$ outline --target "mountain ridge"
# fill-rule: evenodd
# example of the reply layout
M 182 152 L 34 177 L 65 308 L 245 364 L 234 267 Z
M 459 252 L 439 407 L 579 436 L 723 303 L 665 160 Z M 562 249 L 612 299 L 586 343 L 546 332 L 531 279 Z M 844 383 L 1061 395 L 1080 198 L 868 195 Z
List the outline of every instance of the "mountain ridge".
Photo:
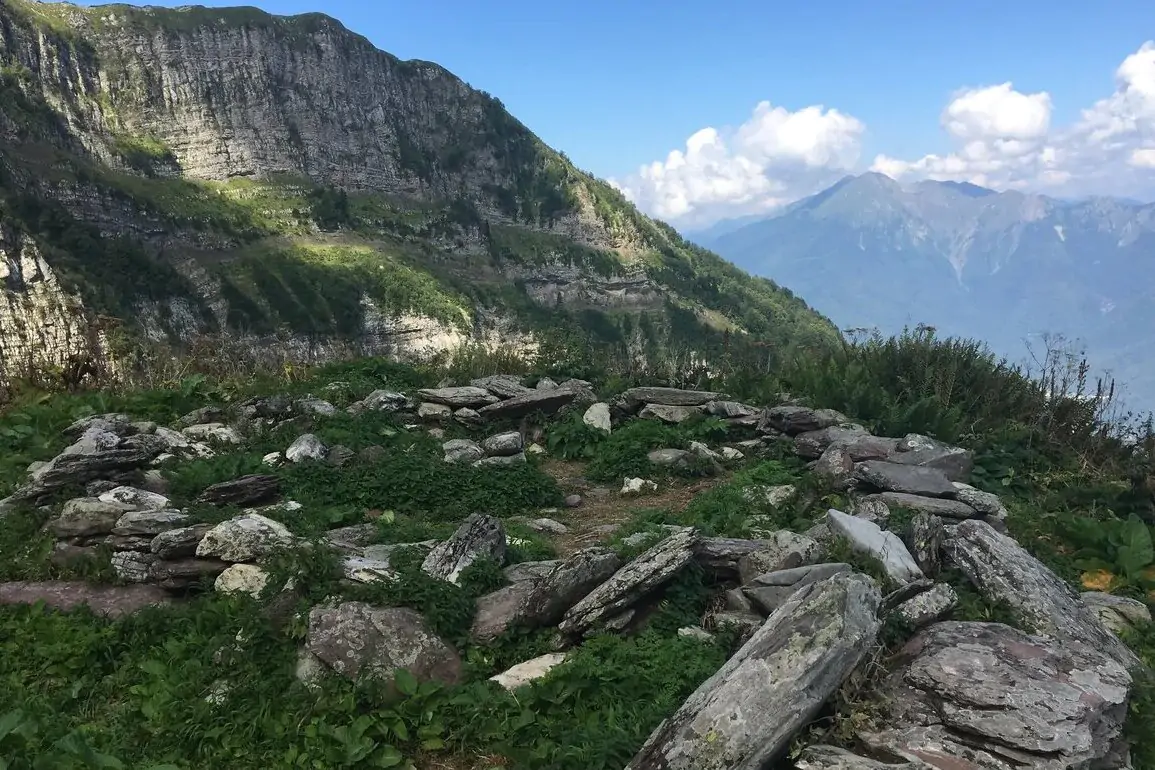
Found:
M 1155 205 L 1100 197 L 1069 201 L 1018 191 L 995 192 L 974 186 L 928 181 L 905 186 L 876 173 L 847 178 L 768 217 L 702 243 L 756 274 L 766 275 L 803 296 L 842 327 L 877 328 L 887 335 L 923 322 L 943 334 L 983 339 L 998 353 L 1018 361 L 1027 353 L 1023 340 L 1048 333 L 1083 342 L 1097 369 L 1110 371 L 1143 404 L 1155 403 L 1155 370 L 1135 360 L 1135 351 L 1151 342 L 1146 307 L 1155 296 Z
M 635 360 L 675 346 L 701 351 L 739 337 L 772 341 L 776 348 L 833 344 L 837 331 L 792 294 L 743 272 L 637 211 L 615 188 L 576 168 L 504 109 L 499 99 L 473 89 L 439 65 L 397 59 L 323 14 L 278 18 L 257 9 L 92 7 L 9 0 L 0 5 L 0 246 L 6 289 L 0 307 L 0 360 L 53 365 L 110 342 L 88 322 L 101 314 L 119 319 L 137 336 L 181 342 L 205 333 L 244 337 L 255 348 L 321 349 L 349 343 L 362 352 L 425 355 L 475 342 L 529 346 L 577 330 Z

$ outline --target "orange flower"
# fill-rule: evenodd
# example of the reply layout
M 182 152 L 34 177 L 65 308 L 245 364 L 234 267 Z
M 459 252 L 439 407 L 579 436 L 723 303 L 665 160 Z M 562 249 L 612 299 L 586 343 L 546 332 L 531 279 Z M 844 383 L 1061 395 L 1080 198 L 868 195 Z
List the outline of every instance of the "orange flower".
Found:
M 1090 590 L 1104 592 L 1110 591 L 1115 581 L 1115 575 L 1108 571 L 1100 569 L 1086 572 L 1082 574 L 1081 578 L 1083 586 Z

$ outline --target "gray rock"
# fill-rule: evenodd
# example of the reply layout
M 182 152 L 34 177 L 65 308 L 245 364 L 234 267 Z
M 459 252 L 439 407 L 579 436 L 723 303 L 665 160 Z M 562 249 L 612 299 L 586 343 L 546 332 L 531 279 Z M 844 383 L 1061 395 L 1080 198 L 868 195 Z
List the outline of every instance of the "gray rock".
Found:
M 755 614 L 756 610 L 754 604 L 745 594 L 740 587 L 726 590 L 723 595 L 724 607 L 725 611 L 739 612 Z
M 521 434 L 516 431 L 510 431 L 493 435 L 486 438 L 481 442 L 481 447 L 488 456 L 511 456 L 521 453 L 525 447 Z
M 899 442 L 895 452 L 889 458 L 889 462 L 935 468 L 942 471 L 951 481 L 965 481 L 973 469 L 973 453 L 963 448 L 952 446 L 920 434 L 909 434 Z
M 363 547 L 370 544 L 376 537 L 379 530 L 378 525 L 373 523 L 348 526 L 330 530 L 325 534 L 325 538 L 335 547 L 343 551 L 358 551 Z
M 822 581 L 839 574 L 852 571 L 848 564 L 840 563 L 828 563 L 769 573 L 758 576 L 742 587 L 743 593 L 750 599 L 765 613 L 771 614 L 778 610 L 797 591 L 811 584 Z
M 228 562 L 248 562 L 255 561 L 280 549 L 291 546 L 296 542 L 292 534 L 283 524 L 256 513 L 251 513 L 238 516 L 216 525 L 206 532 L 197 547 L 196 555 L 200 557 L 212 557 Z
M 612 432 L 612 425 L 609 405 L 603 402 L 598 402 L 591 405 L 583 414 L 583 422 L 591 428 L 608 433 Z
M 457 410 L 453 413 L 454 420 L 463 425 L 469 427 L 479 426 L 484 421 L 479 412 L 473 409 L 464 407 Z
M 559 559 L 527 562 L 510 565 L 503 570 L 503 574 L 506 580 L 511 583 L 540 579 L 550 574 L 563 561 Z
M 851 509 L 852 515 L 874 523 L 883 528 L 887 526 L 890 518 L 891 512 L 887 504 L 881 500 L 870 498 L 866 498 L 852 502 Z
M 766 433 L 772 430 L 794 436 L 844 424 L 851 421 L 844 415 L 832 409 L 815 409 L 799 406 L 776 406 L 765 411 L 758 427 L 759 432 Z
M 726 419 L 730 419 L 759 416 L 762 409 L 733 401 L 717 400 L 706 403 L 706 411 L 711 415 Z
M 1137 600 L 1099 592 L 1085 592 L 1080 595 L 1083 601 L 1113 633 L 1119 634 L 1142 627 L 1152 622 L 1152 615 L 1147 605 Z
M 864 575 L 839 575 L 800 590 L 754 633 L 742 648 L 696 690 L 673 715 L 660 724 L 628 766 L 626 770 L 719 770 L 768 767 L 789 745 L 801 728 L 808 724 L 875 643 L 879 625 L 876 613 L 881 599 L 877 587 Z
M 770 547 L 774 544 L 769 540 L 709 537 L 711 538 L 700 538 L 695 542 L 694 555 L 699 565 L 723 579 L 733 579 L 738 577 L 740 560 L 746 556 Z
M 357 454 L 350 448 L 340 444 L 336 444 L 329 448 L 326 460 L 329 465 L 336 467 L 342 467 L 354 458 Z
M 738 562 L 739 579 L 742 584 L 748 583 L 759 575 L 813 565 L 821 561 L 824 556 L 824 549 L 815 541 L 810 538 L 784 530 L 771 533 L 765 540 L 766 545 L 760 549 L 742 556 Z
M 82 606 L 89 608 L 93 613 L 106 617 L 117 618 L 132 614 L 146 607 L 168 604 L 172 601 L 168 594 L 158 587 L 139 585 L 113 586 L 92 584 L 81 581 L 20 582 L 0 582 L 0 605 L 27 605 L 43 601 L 47 606 L 64 611 L 69 611 Z
M 513 419 L 523 417 L 538 412 L 553 414 L 579 397 L 583 391 L 564 385 L 555 389 L 545 390 L 537 390 L 483 407 L 479 411 L 483 419 L 488 420 Z
M 313 460 L 318 461 L 324 459 L 329 451 L 326 446 L 315 434 L 304 434 L 297 438 L 285 451 L 285 456 L 288 461 L 298 463 Z
M 731 632 L 736 633 L 739 645 L 745 644 L 762 625 L 766 621 L 763 616 L 750 611 L 717 611 L 707 617 L 704 622 L 705 629 L 717 632 Z
M 492 375 L 471 380 L 470 385 L 485 390 L 501 399 L 507 399 L 526 394 L 533 390 L 523 385 L 520 377 L 513 375 Z
M 1065 582 L 1009 537 L 998 532 L 985 522 L 970 519 L 959 524 L 945 543 L 945 550 L 949 558 L 987 598 L 1004 603 L 1013 608 L 1024 628 L 1033 633 L 1049 635 L 1061 640 L 1086 644 L 1107 654 L 1127 668 L 1135 667 L 1139 662 L 1134 654 L 1104 626 L 1098 617 Z
M 570 529 L 560 522 L 553 519 L 542 517 L 526 521 L 526 526 L 537 532 L 544 532 L 554 534 L 566 534 Z
M 504 528 L 500 520 L 494 517 L 480 514 L 470 514 L 459 527 L 451 538 L 435 547 L 423 561 L 422 570 L 433 577 L 457 584 L 461 574 L 466 568 L 483 559 L 493 560 L 500 566 L 504 564 L 506 552 L 506 538 Z
M 899 492 L 884 492 L 868 496 L 864 500 L 881 502 L 890 508 L 904 509 L 916 512 L 921 512 L 956 520 L 973 518 L 979 514 L 975 509 L 961 501 L 927 497 Z
M 226 421 L 228 417 L 226 410 L 219 406 L 211 405 L 194 410 L 183 416 L 176 422 L 177 426 L 182 428 L 200 424 L 215 423 L 222 423 Z
M 665 538 L 616 571 L 612 576 L 566 612 L 558 628 L 566 635 L 573 637 L 586 635 L 605 621 L 626 610 L 674 577 L 693 557 L 697 535 L 694 529 L 686 529 Z
M 686 463 L 690 453 L 685 450 L 670 448 L 661 448 L 650 451 L 647 455 L 648 461 L 655 466 L 664 467 L 677 467 Z
M 470 464 L 485 457 L 485 452 L 477 443 L 467 439 L 454 439 L 444 443 L 442 447 L 445 454 L 444 458 L 445 462 L 457 464 Z
M 87 538 L 82 541 L 85 547 L 102 547 L 114 551 L 132 551 L 149 552 L 152 537 L 140 535 L 121 535 L 111 534 L 99 537 Z
M 1123 665 L 1093 647 L 1025 634 L 1002 624 L 943 622 L 928 627 L 904 648 L 905 659 L 880 686 L 878 729 L 858 734 L 869 748 L 896 749 L 912 754 L 939 768 L 1034 768 L 1038 770 L 1125 767 L 1126 743 L 1123 730 L 1131 679 Z
M 343 575 L 346 579 L 365 584 L 391 582 L 399 578 L 398 573 L 393 570 L 389 559 L 381 559 L 368 556 L 349 555 L 344 558 L 341 564 Z
M 441 422 L 448 422 L 453 416 L 453 409 L 449 406 L 440 403 L 424 402 L 419 405 L 417 412 L 417 418 L 422 421 Z
M 128 511 L 152 511 L 165 509 L 171 506 L 171 501 L 163 495 L 128 486 L 118 486 L 102 493 L 98 497 L 102 502 L 119 504 L 125 506 Z
M 932 587 L 899 604 L 895 611 L 900 619 L 911 629 L 918 629 L 937 621 L 947 616 L 958 605 L 958 597 L 955 591 L 949 584 L 939 583 Z
M 555 390 L 559 387 L 559 383 L 548 377 L 543 377 L 535 384 L 535 389 L 541 391 Z
M 186 558 L 174 560 L 156 560 L 152 562 L 147 580 L 170 590 L 187 588 L 208 579 L 215 579 L 229 567 L 228 563 L 213 559 Z
M 99 415 L 93 415 L 79 419 L 71 424 L 61 432 L 65 438 L 76 440 L 93 429 L 112 433 L 123 437 L 134 434 L 135 430 L 132 425 L 132 418 L 122 413 L 108 413 Z
M 699 627 L 691 626 L 678 628 L 677 633 L 678 637 L 691 638 L 702 642 L 711 643 L 716 640 L 714 635 Z
M 975 509 L 980 514 L 998 519 L 1007 519 L 1008 512 L 998 495 L 982 491 L 961 482 L 952 482 L 955 489 L 955 498 Z
M 942 519 L 928 513 L 917 513 L 910 521 L 905 534 L 905 543 L 925 576 L 932 577 L 937 575 L 941 566 L 941 553 L 946 534 Z
M 235 428 L 219 423 L 208 423 L 186 427 L 181 431 L 183 435 L 197 441 L 204 441 L 219 444 L 227 444 L 236 445 L 242 443 L 243 439 L 240 434 Z
M 831 509 L 827 515 L 827 522 L 834 534 L 845 538 L 853 550 L 871 557 L 879 561 L 889 577 L 897 584 L 902 585 L 926 578 L 900 538 L 893 533 L 881 529 L 874 523 Z
M 426 402 L 443 405 L 456 409 L 466 407 L 475 409 L 496 403 L 499 399 L 484 388 L 469 386 L 417 390 L 417 395 Z
M 722 394 L 714 392 L 698 391 L 664 387 L 636 387 L 623 392 L 618 399 L 631 411 L 635 411 L 644 404 L 689 407 L 698 407 L 719 399 Z
M 336 407 L 331 403 L 325 400 L 317 398 L 304 398 L 296 401 L 294 405 L 296 411 L 302 414 L 321 416 L 334 416 L 337 412 Z
M 375 390 L 358 403 L 350 407 L 350 412 L 374 411 L 391 413 L 410 408 L 412 402 L 405 394 L 387 390 Z
M 132 551 L 124 551 L 112 554 L 110 560 L 112 568 L 119 579 L 127 583 L 145 583 L 150 581 L 152 565 L 160 559 L 155 554 Z
M 563 663 L 567 657 L 565 653 L 549 653 L 516 665 L 501 673 L 490 677 L 490 681 L 495 682 L 508 691 L 513 691 L 521 687 L 545 677 L 550 671 Z
M 172 559 L 192 556 L 196 554 L 196 549 L 203 537 L 211 528 L 211 524 L 197 524 L 190 526 L 167 530 L 156 535 L 151 539 L 149 550 L 162 559 Z
M 389 562 L 400 552 L 412 549 L 426 555 L 441 542 L 437 540 L 427 540 L 409 543 L 395 543 L 366 545 L 360 552 L 365 558 L 377 561 Z
M 843 448 L 856 462 L 874 459 L 883 459 L 895 451 L 899 442 L 898 439 L 874 436 L 861 426 L 850 424 L 833 426 L 797 435 L 794 440 L 794 449 L 799 456 L 810 459 L 818 458 L 828 449 L 835 446 Z
M 832 445 L 825 450 L 811 469 L 812 473 L 826 480 L 835 490 L 844 490 L 850 488 L 853 482 L 855 467 L 854 460 L 845 447 L 838 445 Z
M 318 606 L 311 609 L 306 649 L 339 675 L 355 681 L 369 677 L 391 680 L 397 668 L 406 668 L 419 682 L 438 681 L 447 684 L 456 684 L 463 678 L 461 661 L 456 652 L 432 632 L 420 614 L 407 608 L 376 608 L 362 602 L 347 602 L 334 607 Z
M 656 404 L 648 404 L 637 414 L 640 419 L 655 419 L 667 424 L 679 424 L 693 417 L 702 413 L 699 407 L 679 406 Z
M 105 502 L 95 498 L 76 498 L 66 502 L 60 515 L 49 520 L 45 527 L 58 538 L 80 537 L 110 534 L 117 521 L 127 511 L 123 504 Z
M 896 752 L 902 755 L 902 759 L 891 763 L 883 762 L 858 755 L 844 749 L 826 745 L 814 745 L 804 748 L 794 764 L 798 770 L 934 770 L 931 766 L 913 755 Z
M 177 510 L 163 510 L 159 511 L 131 511 L 122 515 L 113 529 L 113 535 L 147 535 L 151 537 L 166 531 L 185 527 L 189 521 L 189 516 Z
M 505 456 L 500 455 L 487 457 L 474 461 L 472 465 L 479 468 L 507 468 L 525 464 L 527 461 L 527 456 L 523 451 L 516 454 Z
M 565 496 L 563 503 L 566 508 L 576 508 L 581 506 L 583 502 L 583 498 L 579 495 L 575 494 Z
M 935 468 L 901 464 L 876 460 L 861 462 L 856 468 L 856 476 L 865 483 L 882 491 L 895 492 L 937 498 L 949 498 L 954 496 L 955 490 L 952 484 L 943 472 Z
M 206 488 L 198 497 L 198 502 L 221 506 L 234 505 L 242 507 L 267 503 L 278 497 L 280 493 L 280 480 L 276 476 L 260 474 L 250 474 L 228 481 L 217 483 Z

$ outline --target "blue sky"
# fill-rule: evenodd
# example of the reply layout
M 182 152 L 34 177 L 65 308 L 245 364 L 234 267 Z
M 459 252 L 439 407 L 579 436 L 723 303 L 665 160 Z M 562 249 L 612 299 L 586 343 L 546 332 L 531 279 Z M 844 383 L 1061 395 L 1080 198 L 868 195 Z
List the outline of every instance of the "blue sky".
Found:
M 879 154 L 912 163 L 930 153 L 947 154 L 975 135 L 950 137 L 942 126 L 941 114 L 959 90 L 1013 82 L 1015 93 L 1048 93 L 1051 129 L 1076 123 L 1082 110 L 1112 95 L 1116 68 L 1155 34 L 1155 4 L 1147 0 L 978 2 L 850 1 L 774 3 L 733 0 L 729 2 L 557 2 L 438 0 L 371 2 L 360 0 L 258 0 L 255 4 L 277 14 L 323 10 L 398 57 L 432 60 L 502 99 L 512 113 L 583 168 L 619 181 L 641 200 L 647 183 L 657 195 L 658 182 L 633 179 L 641 165 L 664 159 L 702 128 L 733 129 L 747 121 L 758 102 L 767 101 L 791 113 L 812 105 L 824 105 L 859 121 L 851 170 L 862 170 Z M 818 183 L 798 184 L 797 169 L 781 171 L 776 198 L 793 197 Z M 901 173 L 935 175 L 930 166 Z M 825 171 L 845 172 L 846 158 Z M 989 174 L 978 180 L 999 186 Z M 727 143 L 728 158 L 739 152 Z

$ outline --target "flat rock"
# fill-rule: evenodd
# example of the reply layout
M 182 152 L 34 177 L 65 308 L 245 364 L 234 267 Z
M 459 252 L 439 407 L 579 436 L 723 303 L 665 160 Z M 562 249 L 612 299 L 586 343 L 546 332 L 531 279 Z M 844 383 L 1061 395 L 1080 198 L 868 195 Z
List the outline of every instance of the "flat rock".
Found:
M 634 604 L 671 579 L 693 558 L 697 532 L 688 528 L 665 538 L 616 571 L 612 576 L 566 612 L 559 626 L 562 633 L 571 636 L 582 636 L 593 630 L 603 622 L 631 608 Z
M 478 468 L 508 468 L 523 465 L 527 462 L 527 456 L 523 451 L 512 455 L 498 455 L 485 457 L 473 462 L 472 466 Z
M 456 684 L 462 679 L 462 663 L 456 652 L 432 632 L 421 615 L 407 608 L 377 608 L 361 602 L 346 602 L 335 607 L 319 605 L 310 611 L 306 648 L 324 664 L 342 676 L 355 681 L 369 676 L 391 680 L 397 667 L 407 669 L 419 682 L 438 681 L 447 684 Z
M 114 586 L 90 584 L 82 581 L 59 581 L 27 582 L 16 582 L 0 583 L 0 604 L 17 605 L 33 604 L 42 601 L 48 606 L 63 611 L 68 611 L 84 606 L 97 615 L 114 618 L 132 614 L 146 607 L 167 604 L 173 601 L 167 592 L 158 587 L 141 585 Z
M 153 565 L 160 560 L 155 554 L 132 551 L 124 551 L 111 554 L 110 564 L 114 572 L 121 581 L 134 584 L 151 582 L 152 578 L 152 571 Z
M 154 536 L 166 531 L 186 527 L 189 522 L 189 516 L 177 510 L 158 510 L 154 511 L 131 511 L 122 515 L 113 529 L 113 535 L 143 535 Z
M 743 593 L 766 614 L 772 614 L 788 601 L 792 595 L 802 588 L 840 574 L 852 571 L 850 565 L 843 563 L 827 563 L 769 573 L 758 576 L 742 587 Z
M 895 463 L 936 468 L 942 471 L 951 481 L 966 481 L 973 469 L 973 455 L 971 451 L 944 443 L 920 434 L 908 434 L 899 443 L 895 451 L 887 460 Z
M 842 574 L 808 586 L 794 595 L 712 676 L 693 692 L 676 712 L 657 727 L 626 770 L 728 770 L 732 768 L 765 768 L 788 747 L 798 732 L 811 721 L 875 643 L 880 624 L 876 615 L 880 600 L 878 588 L 864 575 Z
M 808 407 L 784 405 L 766 410 L 758 427 L 759 432 L 777 431 L 791 436 L 816 431 L 850 422 L 849 418 L 841 413 L 831 409 L 813 409 Z
M 493 560 L 500 566 L 504 565 L 506 550 L 506 538 L 504 528 L 500 520 L 491 516 L 471 513 L 462 523 L 451 538 L 435 547 L 423 561 L 422 570 L 433 577 L 457 584 L 461 574 L 466 568 L 483 559 Z
M 712 537 L 700 538 L 695 542 L 694 553 L 695 559 L 701 566 L 723 578 L 738 578 L 740 561 L 744 557 L 772 546 L 772 541 L 760 539 L 747 539 Z
M 868 485 L 880 490 L 936 498 L 952 498 L 955 494 L 955 488 L 945 474 L 936 468 L 901 464 L 877 460 L 870 460 L 858 464 L 856 468 L 856 476 Z
M 620 395 L 619 400 L 628 406 L 631 411 L 636 411 L 638 407 L 645 404 L 687 407 L 698 407 L 719 399 L 723 394 L 714 392 L 687 390 L 665 387 L 635 387 L 627 390 Z
M 341 563 L 342 573 L 346 579 L 365 584 L 392 582 L 400 577 L 392 567 L 390 559 L 375 558 L 368 555 L 347 555 Z
M 191 556 L 195 555 L 197 546 L 213 525 L 203 523 L 167 530 L 157 534 L 151 539 L 149 550 L 160 558 L 165 559 L 172 559 Z
M 863 500 L 872 501 L 878 501 L 891 508 L 906 509 L 915 512 L 921 512 L 939 516 L 945 519 L 969 519 L 980 515 L 974 508 L 960 501 L 937 498 L 930 498 L 918 495 L 896 492 L 884 492 L 867 496 Z
M 559 559 L 550 560 L 523 562 L 508 566 L 503 571 L 503 575 L 508 582 L 512 583 L 543 578 L 563 562 Z
M 1135 667 L 1139 660 L 1102 622 L 1069 585 L 1026 551 L 1013 539 L 1000 533 L 985 522 L 970 519 L 959 524 L 945 543 L 945 550 L 949 558 L 987 598 L 1011 606 L 1027 631 L 1087 645 L 1105 653 L 1127 668 Z
M 196 554 L 201 557 L 212 557 L 228 562 L 248 562 L 257 560 L 278 550 L 293 545 L 296 539 L 283 524 L 256 513 L 242 515 L 218 524 L 205 533 L 197 547 Z
M 553 669 L 562 664 L 568 656 L 564 653 L 550 653 L 518 664 L 499 674 L 490 677 L 490 681 L 494 681 L 509 692 L 544 677 Z
M 471 380 L 470 386 L 482 389 L 501 399 L 507 399 L 526 394 L 534 390 L 522 384 L 520 377 L 513 375 L 492 375 Z
M 686 450 L 671 448 L 658 448 L 647 453 L 647 459 L 653 465 L 660 467 L 677 467 L 687 463 L 690 453 Z
M 924 579 L 924 574 L 900 538 L 892 532 L 882 530 L 878 525 L 860 518 L 830 508 L 827 515 L 827 522 L 834 534 L 846 538 L 853 550 L 871 557 L 880 562 L 889 577 L 897 584 L 902 585 Z
M 656 404 L 648 404 L 637 414 L 640 419 L 655 419 L 667 424 L 679 424 L 691 418 L 702 414 L 701 409 L 697 407 Z
M 228 505 L 245 506 L 257 505 L 273 501 L 280 493 L 280 482 L 277 476 L 261 474 L 250 474 L 228 481 L 217 483 L 206 488 L 198 497 L 199 502 L 222 506 Z
M 859 425 L 848 424 L 831 426 L 817 430 L 800 433 L 794 437 L 794 449 L 796 454 L 807 459 L 815 459 L 832 446 L 840 446 L 847 449 L 860 441 L 866 442 L 856 452 L 867 455 L 853 458 L 857 461 L 868 459 L 880 459 L 896 449 L 898 440 L 875 437 Z M 875 449 L 881 446 L 889 447 L 881 455 L 877 455 Z
M 443 405 L 456 409 L 466 407 L 475 409 L 496 403 L 499 399 L 484 388 L 472 386 L 461 386 L 418 390 L 417 394 L 419 398 L 427 402 Z
M 172 505 L 170 499 L 163 495 L 128 486 L 118 486 L 106 492 L 102 493 L 97 498 L 103 502 L 124 505 L 127 511 L 154 511 L 168 508 Z
M 895 748 L 913 755 L 938 768 L 1035 768 L 1039 770 L 1123 767 L 1127 744 L 1123 736 L 1131 678 L 1124 666 L 1091 646 L 1064 643 L 1050 637 L 1032 636 L 998 623 L 941 622 L 926 629 L 907 644 L 893 673 L 881 683 L 879 703 L 882 707 L 878 729 L 859 733 L 868 746 L 880 749 Z
M 958 605 L 958 597 L 955 591 L 949 584 L 939 583 L 927 590 L 922 592 L 903 602 L 894 610 L 902 621 L 911 629 L 918 629 L 937 621 L 947 616 Z
M 714 400 L 709 402 L 705 406 L 706 412 L 711 415 L 725 419 L 732 419 L 754 417 L 760 415 L 762 409 L 735 401 L 719 400 Z
M 453 416 L 454 420 L 463 425 L 469 427 L 474 427 L 482 425 L 483 419 L 479 412 L 473 409 L 464 407 L 454 411 Z
M 484 420 L 512 419 L 526 416 L 538 412 L 552 414 L 573 401 L 581 394 L 580 390 L 563 385 L 555 389 L 537 390 L 483 407 L 478 410 Z
M 334 546 L 343 551 L 358 551 L 365 546 L 369 545 L 376 537 L 379 531 L 378 525 L 374 523 L 367 523 L 343 527 L 330 530 L 325 533 L 325 538 Z

